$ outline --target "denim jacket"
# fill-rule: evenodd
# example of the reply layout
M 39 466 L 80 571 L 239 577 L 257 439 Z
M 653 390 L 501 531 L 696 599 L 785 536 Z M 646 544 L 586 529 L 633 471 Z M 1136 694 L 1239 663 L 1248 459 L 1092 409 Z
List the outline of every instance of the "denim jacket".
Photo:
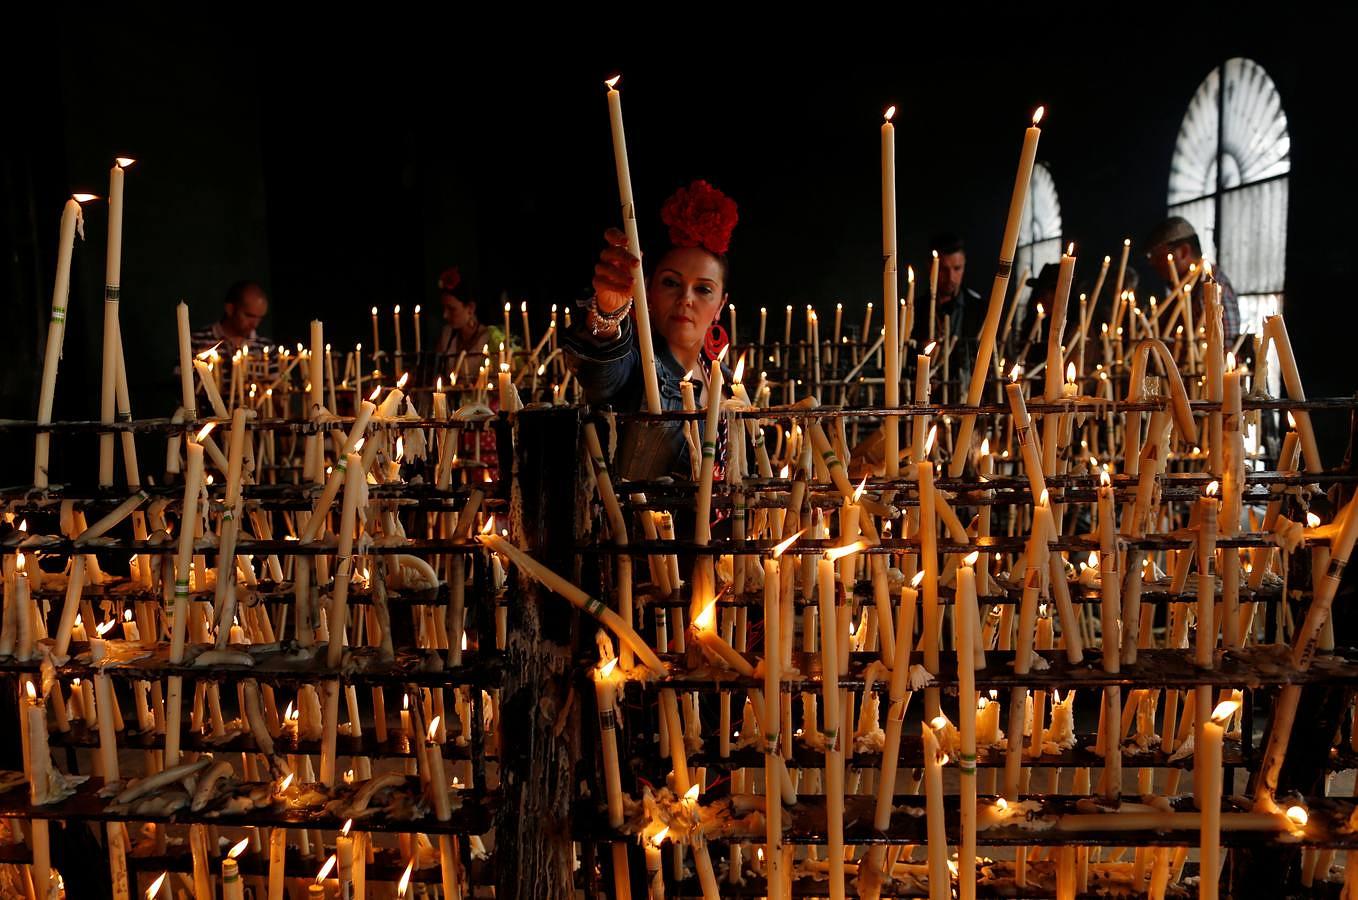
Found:
M 561 337 L 566 360 L 580 383 L 588 403 L 595 408 L 607 406 L 620 413 L 645 410 L 645 393 L 639 348 L 631 318 L 621 320 L 619 334 L 615 338 L 596 339 L 581 322 Z M 622 426 L 615 469 L 620 477 L 630 480 L 652 480 L 669 474 L 688 479 L 689 473 L 688 452 L 680 421 L 657 423 L 632 421 Z M 686 373 L 663 339 L 655 342 L 655 354 L 661 404 L 665 411 L 683 410 L 680 384 Z

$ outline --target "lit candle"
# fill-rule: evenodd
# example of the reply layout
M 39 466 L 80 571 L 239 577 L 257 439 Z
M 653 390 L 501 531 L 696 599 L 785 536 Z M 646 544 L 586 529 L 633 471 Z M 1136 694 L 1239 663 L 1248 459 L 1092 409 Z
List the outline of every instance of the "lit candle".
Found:
M 223 900 L 244 900 L 244 883 L 241 877 L 237 857 L 246 849 L 250 842 L 250 838 L 244 838 L 230 848 L 222 863 L 221 872 L 221 877 L 223 889 Z
M 593 673 L 601 737 L 601 748 L 605 777 L 609 826 L 617 830 L 623 826 L 625 813 L 617 743 L 617 689 L 621 674 L 617 670 L 618 659 L 614 658 L 594 668 Z M 628 867 L 625 845 L 620 842 L 613 842 L 613 859 L 615 894 L 626 897 L 630 892 Z
M 336 864 L 336 857 L 332 854 L 321 867 L 312 883 L 308 887 L 308 900 L 326 900 L 326 895 L 324 883 L 330 872 Z
M 974 406 L 980 403 L 989 371 L 1010 274 L 1017 245 L 1018 233 L 1040 136 L 1039 124 L 1045 109 L 1040 106 L 1034 113 L 1031 127 L 1026 131 L 1012 195 L 995 278 L 993 282 L 986 316 L 982 328 L 977 358 L 973 368 L 966 401 L 967 405 Z M 949 473 L 954 478 L 960 476 L 965 467 L 975 423 L 975 413 L 968 413 L 963 416 L 955 446 L 963 452 L 954 453 Z
M 972 712 L 976 703 L 975 680 L 975 655 L 972 651 L 978 626 L 975 566 L 980 553 L 974 552 L 963 558 L 963 565 L 958 569 L 954 613 L 956 622 L 960 741 L 958 768 L 961 792 L 960 805 L 962 828 L 962 841 L 959 850 L 959 867 L 958 880 L 960 900 L 974 900 L 976 874 L 977 806 L 976 758 L 977 738 L 977 716 Z
M 1199 727 L 1194 764 L 1195 782 L 1201 781 L 1198 793 L 1201 812 L 1199 897 L 1211 899 L 1218 897 L 1221 862 L 1220 853 L 1221 809 L 1223 790 L 1223 769 L 1222 746 L 1226 726 L 1240 704 L 1234 700 L 1226 700 L 1217 705 L 1209 719 Z
M 421 354 L 422 350 L 421 315 L 421 305 L 417 304 L 414 308 L 413 320 L 414 326 L 415 350 L 417 357 Z
M 891 121 L 896 110 L 894 105 L 886 110 L 881 128 L 881 164 L 883 267 L 882 291 L 885 322 L 884 404 L 888 409 L 900 406 L 900 344 L 893 338 L 899 334 L 896 192 L 894 126 Z M 889 415 L 884 424 L 884 444 L 885 476 L 889 479 L 899 478 L 899 435 L 898 418 Z
M 395 340 L 394 359 L 395 371 L 399 376 L 403 371 L 403 354 L 400 315 L 400 304 L 395 304 L 393 311 L 393 317 Z
M 932 342 L 936 336 L 936 307 L 939 266 L 939 255 L 937 249 L 931 251 L 931 259 L 929 275 L 929 320 L 927 328 L 927 339 Z
M 649 837 L 643 837 L 643 843 L 648 880 L 648 900 L 664 900 L 665 896 L 663 869 L 663 862 L 661 848 L 669 830 L 668 825 Z
M 755 673 L 753 665 L 719 634 L 716 627 L 716 615 L 717 601 L 713 598 L 693 620 L 693 631 L 695 638 L 708 654 L 731 669 L 746 677 L 754 677 Z
M 426 737 L 425 756 L 429 764 L 429 785 L 433 800 L 436 818 L 441 822 L 447 822 L 451 817 L 451 808 L 448 783 L 441 746 L 436 740 L 439 730 L 440 716 L 435 716 L 430 722 Z
M 616 86 L 621 76 L 615 76 L 606 82 L 608 89 L 608 103 L 621 210 L 628 249 L 637 262 L 633 269 L 633 298 L 635 309 L 634 321 L 636 328 L 648 412 L 660 413 L 661 406 L 644 274 L 641 267 L 641 251 L 621 107 L 620 93 Z
M 759 338 L 758 345 L 762 349 L 765 343 L 767 323 L 767 307 L 761 307 L 760 312 Z
M 119 321 L 124 185 L 124 169 L 135 161 L 129 158 L 118 158 L 110 171 L 109 209 L 104 298 L 104 334 L 101 389 L 101 423 L 110 424 L 114 421 L 117 371 L 117 361 L 122 351 Z M 99 485 L 111 487 L 113 480 L 114 448 L 114 432 L 100 433 Z
M 378 310 L 377 306 L 371 307 L 371 317 L 373 340 L 373 351 L 374 369 L 378 368 L 378 363 L 380 352 L 379 333 Z
M 83 240 L 83 212 L 80 202 L 94 198 L 87 194 L 77 194 L 67 201 L 63 209 L 59 232 L 57 270 L 54 280 L 50 322 L 47 336 L 37 417 L 39 425 L 51 423 L 57 371 L 62 352 L 68 309 L 71 268 L 75 237 L 79 233 Z M 42 489 L 48 486 L 48 468 L 50 452 L 50 433 L 39 430 L 35 439 L 34 487 Z M 192 369 L 189 374 L 191 386 Z

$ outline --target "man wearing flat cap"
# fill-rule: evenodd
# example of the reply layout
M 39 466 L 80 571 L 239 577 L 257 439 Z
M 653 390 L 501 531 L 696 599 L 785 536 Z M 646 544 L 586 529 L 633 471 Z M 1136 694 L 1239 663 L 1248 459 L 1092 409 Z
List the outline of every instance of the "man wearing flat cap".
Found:
M 1192 224 L 1181 216 L 1170 216 L 1154 229 L 1147 238 L 1145 243 L 1148 260 L 1170 290 L 1175 279 L 1181 282 L 1188 277 L 1192 266 L 1203 267 L 1203 260 L 1201 242 Z M 1222 287 L 1221 298 L 1224 340 L 1227 347 L 1232 345 L 1240 333 L 1240 312 L 1235 292 L 1221 267 L 1214 261 L 1212 265 L 1212 277 Z M 1193 293 L 1194 324 L 1202 323 L 1203 278 L 1199 278 Z

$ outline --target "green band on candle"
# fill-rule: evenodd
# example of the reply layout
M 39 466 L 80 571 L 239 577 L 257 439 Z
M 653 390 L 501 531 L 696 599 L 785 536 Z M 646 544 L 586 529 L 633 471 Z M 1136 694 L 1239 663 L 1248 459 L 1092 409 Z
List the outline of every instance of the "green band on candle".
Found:
M 51 313 L 51 321 L 58 323 L 64 322 L 66 319 L 66 307 L 54 306 Z
M 600 599 L 590 597 L 586 604 L 586 611 L 593 616 L 598 617 L 605 610 L 606 606 Z
M 132 415 L 130 411 L 119 411 L 117 414 L 117 420 L 124 422 L 132 422 Z
M 833 468 L 841 464 L 832 450 L 828 450 L 822 453 L 822 456 L 827 466 Z
M 704 441 L 702 444 L 702 457 L 707 458 L 715 458 L 715 442 L 709 441 Z
M 345 472 L 347 469 L 347 460 L 341 459 L 336 461 L 334 468 L 336 472 Z

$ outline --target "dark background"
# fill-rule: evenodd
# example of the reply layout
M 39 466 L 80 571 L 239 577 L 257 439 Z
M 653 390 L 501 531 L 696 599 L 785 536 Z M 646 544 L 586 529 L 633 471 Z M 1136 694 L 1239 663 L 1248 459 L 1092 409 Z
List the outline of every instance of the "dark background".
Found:
M 896 103 L 901 256 L 924 270 L 929 233 L 956 229 L 970 241 L 970 283 L 985 293 L 993 268 L 1023 129 L 1037 104 L 1048 105 L 1039 155 L 1057 180 L 1067 239 L 1079 243 L 1084 277 L 1128 235 L 1137 241 L 1164 213 L 1170 158 L 1186 104 L 1210 69 L 1231 56 L 1247 55 L 1266 67 L 1282 95 L 1292 142 L 1286 312 L 1310 395 L 1352 393 L 1353 180 L 1346 122 L 1353 83 L 1334 23 L 1307 17 L 1250 24 L 1207 9 L 1197 21 L 1177 21 L 1168 8 L 1129 11 L 1145 21 L 1113 23 L 1050 7 L 1016 18 L 964 12 L 918 21 L 850 20 L 794 35 L 779 25 L 747 32 L 691 11 L 624 38 L 568 39 L 585 22 L 562 22 L 559 40 L 525 36 L 516 28 L 449 21 L 276 24 L 266 19 L 200 26 L 74 16 L 31 31 L 8 62 L 12 132 L 2 143 L 5 348 L 0 417 L 34 416 L 61 204 L 73 189 L 107 194 L 107 169 L 116 154 L 138 158 L 127 176 L 122 317 L 135 415 L 163 416 L 174 410 L 174 303 L 187 299 L 196 328 L 216 319 L 224 286 L 240 277 L 264 282 L 273 305 L 262 332 L 290 343 L 305 339 L 307 320 L 320 316 L 336 345 L 370 340 L 368 309 L 423 305 L 426 340 L 437 336 L 435 277 L 456 263 L 481 295 L 484 320 L 496 321 L 500 293 L 529 304 L 540 331 L 550 306 L 585 294 L 601 232 L 619 219 L 603 78 L 619 70 L 643 240 L 659 239 L 658 205 L 692 177 L 707 177 L 740 202 L 730 289 L 744 328 L 755 327 L 758 308 L 810 303 L 824 311 L 843 300 L 849 322 L 880 292 L 879 124 L 884 107 Z M 58 419 L 96 416 L 106 207 L 87 205 L 85 242 L 77 244 L 68 329 L 55 406 Z M 1344 422 L 1328 417 L 1326 461 L 1337 464 Z M 25 463 L 31 451 L 7 440 L 0 457 Z

